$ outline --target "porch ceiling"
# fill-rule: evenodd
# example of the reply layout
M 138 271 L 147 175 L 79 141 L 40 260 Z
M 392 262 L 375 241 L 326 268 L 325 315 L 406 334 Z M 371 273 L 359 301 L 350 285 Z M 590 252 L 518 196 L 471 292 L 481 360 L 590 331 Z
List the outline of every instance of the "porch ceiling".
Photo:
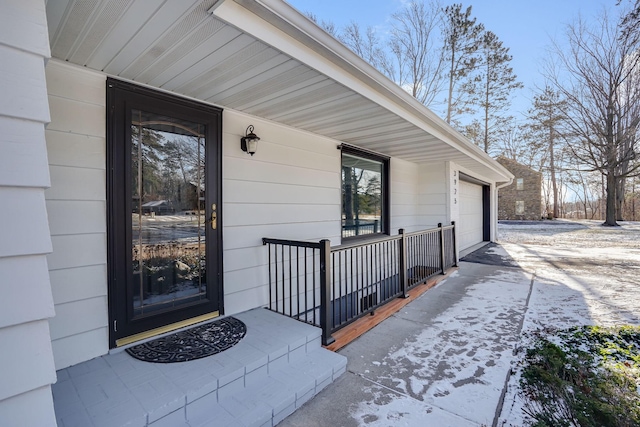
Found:
M 352 89 L 342 80 L 294 56 L 263 41 L 259 37 L 226 22 L 208 11 L 214 6 L 249 14 L 274 32 L 299 41 L 313 49 L 339 73 L 372 80 L 383 87 L 393 84 L 370 67 L 360 76 L 345 67 L 323 51 L 323 40 L 302 37 L 285 18 L 273 10 L 274 5 L 288 13 L 314 31 L 320 30 L 285 3 L 278 0 L 255 1 L 231 0 L 104 0 L 49 0 L 46 5 L 52 57 L 108 74 L 251 114 L 392 156 L 418 163 L 451 160 L 490 179 L 506 182 L 511 174 L 429 112 L 423 124 L 412 103 L 392 94 L 383 94 L 382 101 L 364 91 Z M 360 59 L 340 46 L 343 50 L 332 56 Z M 321 34 L 319 38 L 337 44 L 329 35 Z M 409 111 L 409 120 L 402 111 Z M 225 17 L 235 13 L 220 13 Z

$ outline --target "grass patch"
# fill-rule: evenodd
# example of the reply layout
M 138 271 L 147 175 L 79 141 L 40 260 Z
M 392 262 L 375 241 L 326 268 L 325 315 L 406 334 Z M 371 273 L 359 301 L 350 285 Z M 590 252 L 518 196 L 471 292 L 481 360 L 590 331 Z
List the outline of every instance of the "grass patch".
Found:
M 533 420 L 532 425 L 536 427 L 554 426 L 607 427 L 640 426 L 640 327 L 627 326 L 615 328 L 586 326 L 562 330 L 547 338 L 538 337 L 527 352 L 524 360 L 520 384 L 524 399 L 524 411 Z

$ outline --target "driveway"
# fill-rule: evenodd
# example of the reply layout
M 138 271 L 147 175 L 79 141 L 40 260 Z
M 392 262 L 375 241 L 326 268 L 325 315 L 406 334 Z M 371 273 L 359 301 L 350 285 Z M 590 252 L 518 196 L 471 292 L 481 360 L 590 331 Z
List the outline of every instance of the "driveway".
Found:
M 340 351 L 348 360 L 347 373 L 279 425 L 284 426 L 457 426 L 526 425 L 517 391 L 517 377 L 510 374 L 521 358 L 529 332 L 585 324 L 640 324 L 640 300 L 637 296 L 638 276 L 640 272 L 640 223 L 625 224 L 622 228 L 605 228 L 594 222 L 553 221 L 530 225 L 521 223 L 500 224 L 500 245 L 493 244 L 465 258 L 458 271 L 387 320 Z

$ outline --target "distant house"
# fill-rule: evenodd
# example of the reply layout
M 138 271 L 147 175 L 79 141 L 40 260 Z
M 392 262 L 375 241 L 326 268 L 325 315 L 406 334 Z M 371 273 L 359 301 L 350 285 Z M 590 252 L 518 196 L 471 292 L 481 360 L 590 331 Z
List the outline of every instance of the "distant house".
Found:
M 496 160 L 501 164 L 515 176 L 514 180 L 510 185 L 500 188 L 498 194 L 498 220 L 537 220 L 541 219 L 542 205 L 541 184 L 542 186 L 542 174 L 534 170 L 511 159 L 501 156 Z
M 154 213 L 158 215 L 167 215 L 175 213 L 175 209 L 172 208 L 170 201 L 166 200 L 160 200 L 156 201 L 152 201 L 142 204 L 142 214 L 149 214 Z M 136 212 L 136 207 L 134 206 L 133 212 Z

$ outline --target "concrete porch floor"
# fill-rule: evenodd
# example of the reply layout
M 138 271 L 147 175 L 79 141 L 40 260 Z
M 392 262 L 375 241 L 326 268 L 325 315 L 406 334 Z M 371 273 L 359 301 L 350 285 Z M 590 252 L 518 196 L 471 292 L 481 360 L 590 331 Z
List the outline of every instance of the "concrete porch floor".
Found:
M 320 329 L 288 318 L 265 309 L 256 309 L 233 316 L 247 324 L 247 334 L 237 345 L 221 353 L 194 361 L 165 364 L 139 361 L 122 350 L 58 371 L 58 382 L 52 386 L 57 422 L 60 427 L 117 426 L 192 427 L 203 426 L 274 426 L 289 415 L 345 372 L 347 361 L 345 357 L 321 348 Z

